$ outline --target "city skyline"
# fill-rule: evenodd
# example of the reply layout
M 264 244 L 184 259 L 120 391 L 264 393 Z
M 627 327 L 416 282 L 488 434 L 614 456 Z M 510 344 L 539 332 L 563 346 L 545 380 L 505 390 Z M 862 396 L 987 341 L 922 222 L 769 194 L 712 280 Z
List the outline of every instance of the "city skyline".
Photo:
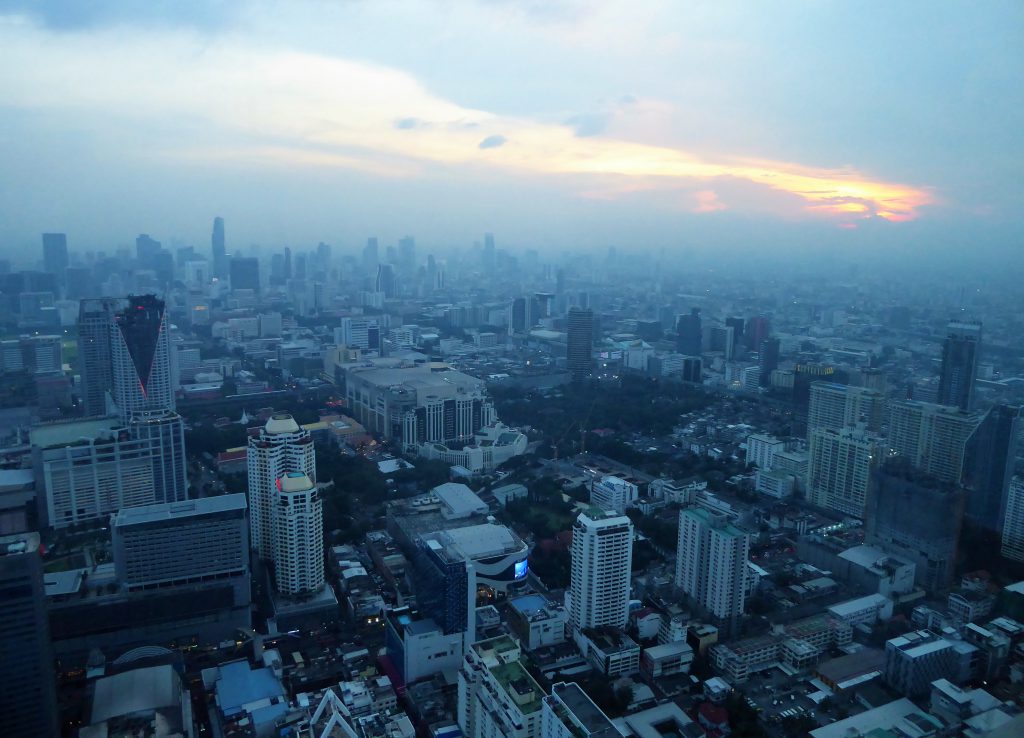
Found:
M 774 243 L 780 250 L 815 249 L 826 239 L 845 246 L 877 251 L 898 243 L 920 252 L 955 254 L 958 247 L 1004 251 L 1019 232 L 1020 84 L 1024 67 L 1012 34 L 1022 11 L 1011 4 L 951 5 L 936 13 L 904 8 L 884 20 L 851 8 L 793 6 L 766 13 L 739 4 L 681 10 L 672 5 L 467 3 L 441 10 L 431 3 L 342 6 L 291 4 L 283 15 L 267 3 L 231 3 L 211 9 L 197 3 L 141 9 L 110 1 L 73 11 L 57 4 L 0 4 L 0 38 L 12 62 L 1 77 L 0 147 L 8 161 L 1 250 L 7 255 L 47 231 L 68 232 L 72 250 L 112 247 L 132 233 L 153 232 L 199 246 L 207 241 L 212 214 L 233 223 L 228 241 L 244 248 L 327 241 L 355 244 L 384 227 L 387 240 L 414 231 L 427 243 L 465 244 L 468 233 L 494 230 L 512 247 L 749 249 Z

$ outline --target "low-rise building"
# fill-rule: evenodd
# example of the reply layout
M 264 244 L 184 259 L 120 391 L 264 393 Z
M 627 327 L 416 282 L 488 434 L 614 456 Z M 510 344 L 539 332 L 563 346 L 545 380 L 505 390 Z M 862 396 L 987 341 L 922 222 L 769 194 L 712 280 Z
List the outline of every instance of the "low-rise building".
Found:
M 885 642 L 886 663 L 884 676 L 887 684 L 900 693 L 910 697 L 919 697 L 929 693 L 932 681 L 944 678 L 955 684 L 963 684 L 971 678 L 978 658 L 978 648 L 966 642 L 948 639 L 929 631 L 913 631 Z
M 835 618 L 855 627 L 860 625 L 871 626 L 880 620 L 887 620 L 893 616 L 893 601 L 887 597 L 878 593 L 854 599 L 845 601 L 829 607 L 828 612 Z
M 509 600 L 509 626 L 530 651 L 566 642 L 566 630 L 567 616 L 564 608 L 554 604 L 537 594 L 529 594 Z
M 640 670 L 650 678 L 655 678 L 688 673 L 694 658 L 694 651 L 686 642 L 675 642 L 662 645 L 654 646 L 644 649 L 641 658 Z
M 594 669 L 610 677 L 626 676 L 636 673 L 640 666 L 640 647 L 620 630 L 608 627 L 602 628 L 587 628 L 582 631 L 582 640 L 587 657 Z

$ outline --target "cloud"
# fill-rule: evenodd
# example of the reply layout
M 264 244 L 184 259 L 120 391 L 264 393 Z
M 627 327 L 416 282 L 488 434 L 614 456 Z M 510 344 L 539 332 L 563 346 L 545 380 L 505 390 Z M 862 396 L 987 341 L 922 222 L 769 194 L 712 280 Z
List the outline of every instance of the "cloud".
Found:
M 851 167 L 826 167 L 683 148 L 648 132 L 644 111 L 672 108 L 668 103 L 646 100 L 629 104 L 632 128 L 620 122 L 621 112 L 577 116 L 573 125 L 557 125 L 540 119 L 475 109 L 434 94 L 412 75 L 394 68 L 330 56 L 270 48 L 233 35 L 212 46 L 188 31 L 103 29 L 57 37 L 48 29 L 3 22 L 0 16 L 0 47 L 5 49 L 6 63 L 0 67 L 0 97 L 9 108 L 49 112 L 53 120 L 83 127 L 93 122 L 96 136 L 127 128 L 140 137 L 119 144 L 118 156 L 181 158 L 216 157 L 216 146 L 230 139 L 230 161 L 271 161 L 277 166 L 352 168 L 385 176 L 414 177 L 427 163 L 467 169 L 483 166 L 498 172 L 554 180 L 570 174 L 576 192 L 599 190 L 606 197 L 639 192 L 719 192 L 720 180 L 742 180 L 766 196 L 777 191 L 791 196 L 809 216 L 848 219 L 852 215 L 898 220 L 912 219 L 937 199 L 929 188 L 887 181 Z M 698 203 L 705 213 L 721 204 L 705 195 Z M 474 154 L 478 150 L 493 151 L 482 160 Z M 729 195 L 730 211 L 741 208 Z
M 565 123 L 574 128 L 577 136 L 582 137 L 594 136 L 605 132 L 608 127 L 610 116 L 608 113 L 585 113 L 572 116 Z
M 485 138 L 478 144 L 478 149 L 494 149 L 499 148 L 505 144 L 507 140 L 505 136 L 495 134 L 497 135 L 492 135 Z
M 15 14 L 27 16 L 47 27 L 60 31 L 71 31 L 123 24 L 136 24 L 146 26 L 185 27 L 207 30 L 219 29 L 227 26 L 232 14 L 229 3 L 198 0 L 104 0 L 0 0 L 0 14 Z
M 693 211 L 697 213 L 706 213 L 718 211 L 726 209 L 726 205 L 720 201 L 716 192 L 712 190 L 702 190 L 695 193 L 695 197 L 697 204 Z

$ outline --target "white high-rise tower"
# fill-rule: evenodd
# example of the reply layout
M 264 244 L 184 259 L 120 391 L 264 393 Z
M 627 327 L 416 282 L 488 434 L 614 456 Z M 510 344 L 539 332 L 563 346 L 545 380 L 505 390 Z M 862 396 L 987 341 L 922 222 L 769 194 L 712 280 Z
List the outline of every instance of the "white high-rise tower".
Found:
M 130 296 L 125 306 L 113 313 L 110 325 L 110 354 L 112 383 L 115 403 L 124 419 L 141 412 L 162 412 L 175 409 L 175 400 L 171 379 L 169 330 L 166 320 L 165 302 L 153 295 Z
M 290 472 L 278 480 L 274 520 L 274 547 L 275 575 L 278 592 L 287 595 L 295 595 L 320 591 L 324 584 L 323 504 L 315 483 L 303 472 Z
M 251 546 L 262 560 L 274 560 L 274 509 L 278 499 L 278 482 L 290 472 L 297 472 L 305 475 L 315 483 L 315 448 L 309 432 L 302 429 L 290 414 L 275 414 L 267 422 L 258 437 L 251 437 L 248 443 L 247 458 L 251 536 Z
M 625 516 L 593 508 L 579 515 L 573 526 L 571 550 L 571 575 L 569 616 L 574 632 L 604 626 L 622 628 L 627 622 L 630 593 L 633 523 Z
M 749 535 L 732 524 L 723 516 L 712 513 L 702 508 L 689 508 L 680 511 L 680 521 L 676 565 L 676 585 L 719 620 L 735 624 L 744 609 L 747 566 L 749 550 Z

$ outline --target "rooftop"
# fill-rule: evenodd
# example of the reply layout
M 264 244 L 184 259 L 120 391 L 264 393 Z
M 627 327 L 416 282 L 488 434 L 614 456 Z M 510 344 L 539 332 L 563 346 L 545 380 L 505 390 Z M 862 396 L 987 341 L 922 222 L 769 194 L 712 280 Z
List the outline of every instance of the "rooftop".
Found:
M 114 522 L 114 527 L 122 528 L 128 526 L 186 518 L 228 511 L 244 511 L 247 506 L 245 493 L 235 493 L 211 497 L 201 498 L 184 501 L 123 508 L 117 512 Z

